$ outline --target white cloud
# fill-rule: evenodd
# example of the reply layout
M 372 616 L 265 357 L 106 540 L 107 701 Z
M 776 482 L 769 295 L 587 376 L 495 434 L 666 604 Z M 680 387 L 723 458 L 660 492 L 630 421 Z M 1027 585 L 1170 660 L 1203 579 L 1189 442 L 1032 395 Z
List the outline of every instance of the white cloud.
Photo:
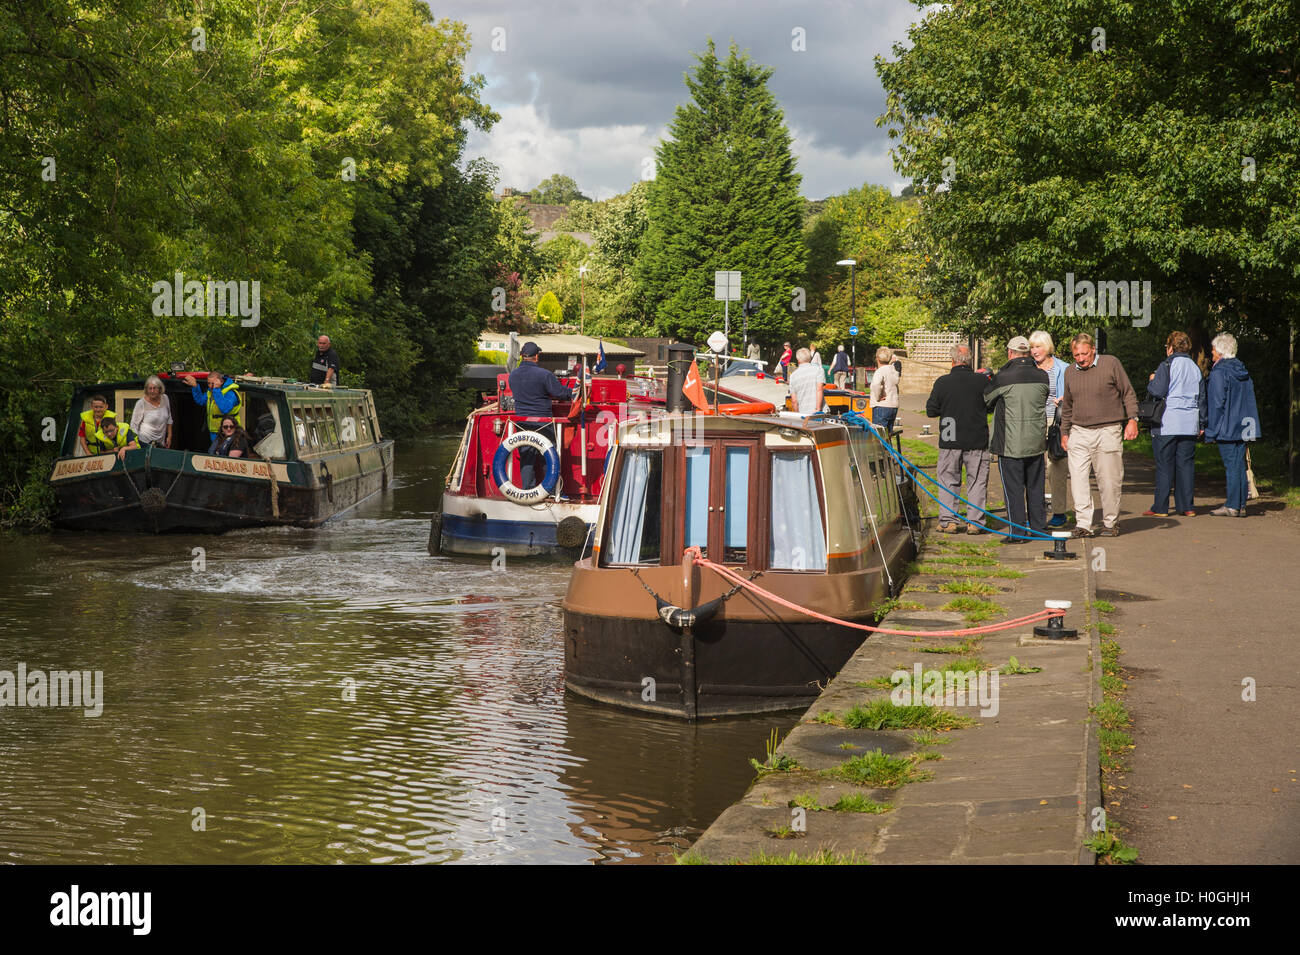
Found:
M 644 157 L 651 157 L 665 130 L 639 125 L 594 126 L 565 130 L 555 130 L 534 104 L 498 108 L 501 120 L 488 135 L 474 130 L 467 146 L 467 155 L 483 157 L 497 166 L 501 185 L 527 191 L 552 174 L 561 173 L 572 177 L 592 199 L 606 199 L 625 191 L 640 178 Z

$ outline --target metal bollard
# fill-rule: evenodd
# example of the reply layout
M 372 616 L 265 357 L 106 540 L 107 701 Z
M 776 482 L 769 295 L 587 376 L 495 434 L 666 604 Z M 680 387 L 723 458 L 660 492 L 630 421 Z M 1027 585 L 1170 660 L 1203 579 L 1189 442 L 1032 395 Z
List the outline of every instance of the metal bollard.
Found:
M 1070 532 L 1060 531 L 1052 532 L 1054 551 L 1047 551 L 1043 552 L 1045 557 L 1049 559 L 1059 560 L 1068 559 L 1075 559 L 1080 555 L 1066 551 L 1066 543 L 1070 537 Z
M 1037 637 L 1051 639 L 1068 639 L 1077 638 L 1079 632 L 1075 629 L 1068 629 L 1064 627 L 1064 615 L 1057 615 L 1048 619 L 1045 626 L 1036 626 L 1033 633 Z M 1069 610 L 1072 605 L 1072 601 L 1056 600 L 1046 600 L 1045 608 L 1051 610 Z

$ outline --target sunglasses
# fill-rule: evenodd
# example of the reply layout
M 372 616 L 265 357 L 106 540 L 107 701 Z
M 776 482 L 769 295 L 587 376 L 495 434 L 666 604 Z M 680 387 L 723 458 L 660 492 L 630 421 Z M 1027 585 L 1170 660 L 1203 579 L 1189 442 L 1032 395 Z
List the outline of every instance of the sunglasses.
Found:
M 220 429 L 224 431 L 227 430 L 234 431 L 234 426 L 232 425 L 223 425 Z

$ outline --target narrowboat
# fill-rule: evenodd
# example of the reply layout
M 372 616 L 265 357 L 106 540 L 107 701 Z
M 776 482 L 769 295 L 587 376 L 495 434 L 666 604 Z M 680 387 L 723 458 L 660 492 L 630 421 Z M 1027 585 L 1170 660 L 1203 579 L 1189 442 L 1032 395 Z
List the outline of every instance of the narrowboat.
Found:
M 862 643 L 864 632 L 811 618 L 774 598 L 842 620 L 872 625 L 875 605 L 902 586 L 905 564 L 915 555 L 917 519 L 911 485 L 904 482 L 882 442 L 895 439 L 858 418 L 786 413 L 728 415 L 682 412 L 620 426 L 598 515 L 591 554 L 577 562 L 562 604 L 567 688 L 583 697 L 645 712 L 692 719 L 775 711 L 807 706 Z M 766 593 L 744 587 L 718 573 L 719 564 Z
M 526 557 L 555 556 L 574 558 L 582 551 L 596 515 L 614 426 L 621 420 L 647 418 L 653 410 L 664 411 L 663 381 L 637 377 L 591 376 L 585 387 L 578 377 L 561 377 L 561 383 L 576 395 L 572 400 L 553 402 L 551 418 L 515 416 L 508 375 L 502 367 L 495 376 L 495 394 L 469 415 L 456 458 L 448 474 L 439 511 L 432 518 L 428 549 L 431 554 Z M 520 487 L 518 451 L 527 446 L 539 453 L 545 466 L 539 485 Z
M 104 396 L 119 422 L 130 422 L 135 403 L 144 397 L 144 379 L 77 386 L 69 412 L 59 456 L 49 477 L 58 502 L 57 526 L 78 530 L 143 532 L 196 531 L 218 532 L 234 528 L 276 524 L 313 527 L 345 513 L 391 484 L 394 462 L 394 441 L 382 437 L 372 395 L 366 390 L 318 387 L 281 379 L 244 376 L 235 378 L 242 399 L 242 422 L 252 450 L 248 456 L 235 458 L 211 455 L 206 410 L 192 399 L 191 389 L 180 380 L 185 373 L 159 374 L 174 420 L 171 446 L 145 445 L 124 453 L 82 454 L 77 435 L 81 413 L 91 407 L 92 396 Z
M 483 406 L 470 413 L 455 460 L 447 476 L 441 506 L 430 521 L 429 554 L 523 557 L 552 556 L 577 560 L 590 540 L 615 430 L 625 420 L 644 420 L 666 413 L 666 390 L 663 378 L 632 376 L 591 376 L 584 389 L 580 377 L 561 376 L 561 383 L 576 395 L 571 401 L 554 402 L 550 418 L 514 416 L 508 374 L 499 366 L 468 366 L 462 382 L 486 392 Z M 669 350 L 675 361 L 692 362 L 701 357 L 728 365 L 717 379 L 706 372 L 700 382 L 701 397 L 710 403 L 742 410 L 764 404 L 788 407 L 788 386 L 762 373 L 764 362 L 696 352 L 690 345 L 672 345 Z M 546 471 L 539 484 L 528 489 L 517 486 L 518 450 L 530 446 L 543 456 Z M 827 388 L 826 399 L 829 407 L 870 413 L 866 395 Z

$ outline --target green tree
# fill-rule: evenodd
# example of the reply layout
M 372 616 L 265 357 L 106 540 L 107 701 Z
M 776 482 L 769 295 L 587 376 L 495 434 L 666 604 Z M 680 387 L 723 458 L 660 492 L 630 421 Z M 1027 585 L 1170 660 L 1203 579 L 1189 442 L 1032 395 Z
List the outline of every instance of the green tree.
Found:
M 531 191 L 530 198 L 532 202 L 540 204 L 557 204 L 566 205 L 577 202 L 590 202 L 589 198 L 581 193 L 575 180 L 565 175 L 556 173 L 543 181 Z
M 924 196 L 921 232 L 929 254 L 922 291 L 936 309 L 971 331 L 1003 335 L 1041 325 L 1061 341 L 1080 329 L 1109 324 L 1147 330 L 1151 359 L 1160 357 L 1165 332 L 1184 327 L 1203 337 L 1221 327 L 1237 334 L 1261 395 L 1265 433 L 1286 427 L 1288 358 L 1300 313 L 1300 158 L 1295 134 L 1300 122 L 1294 39 L 1300 32 L 1300 9 L 1293 4 L 1151 3 L 969 0 L 932 9 L 888 59 L 876 60 L 889 99 L 881 121 L 898 141 L 894 162 Z M 1150 281 L 1153 297 L 1149 325 L 1145 316 L 1097 315 L 1082 295 L 1070 314 L 1044 315 L 1047 282 L 1065 282 L 1068 273 L 1091 282 Z M 1292 446 L 1292 480 L 1300 483 L 1300 458 Z M 1300 408 L 1293 387 L 1289 402 L 1293 422 Z
M 551 324 L 557 324 L 563 322 L 564 312 L 554 292 L 547 291 L 541 298 L 535 311 L 540 319 Z
M 42 478 L 40 424 L 45 416 L 62 419 L 72 382 L 135 376 L 183 359 L 194 366 L 299 376 L 316 330 L 325 326 L 347 355 L 344 372 L 363 377 L 368 364 L 408 375 L 425 359 L 422 340 L 437 341 L 444 355 L 457 353 L 468 330 L 458 317 L 441 327 L 448 293 L 401 263 L 421 261 L 439 234 L 438 190 L 452 178 L 468 124 L 485 128 L 495 117 L 477 100 L 482 81 L 462 73 L 470 41 L 463 25 L 433 21 L 427 8 L 401 0 L 258 8 L 238 0 L 210 0 L 201 19 L 166 0 L 123 0 L 106 11 L 84 0 L 0 3 L 0 192 L 0 496 L 10 505 L 25 478 Z M 187 280 L 241 280 L 260 283 L 260 321 L 244 326 L 238 316 L 154 314 L 155 285 L 178 272 Z M 387 353 L 371 362 L 360 342 L 383 336 Z M 478 294 L 484 295 L 482 272 L 461 262 L 456 275 L 475 274 Z M 374 239 L 393 228 L 391 244 Z
M 532 231 L 531 221 L 518 201 L 512 197 L 495 202 L 494 209 L 497 225 L 493 246 L 493 255 L 496 261 L 530 279 L 540 269 L 541 261 L 537 247 L 536 233 Z
M 782 113 L 766 84 L 773 71 L 753 63 L 732 45 L 726 62 L 719 62 L 712 39 L 686 81 L 692 100 L 678 107 L 669 128 L 670 136 L 657 150 L 656 177 L 649 189 L 648 222 L 637 269 L 650 314 L 661 333 L 699 342 L 720 325 L 721 304 L 713 299 L 714 270 L 740 270 L 744 290 L 762 306 L 749 333 L 769 345 L 788 335 L 793 324 L 792 300 L 804 270 L 799 182 Z
M 796 329 L 797 337 L 809 339 L 825 351 L 832 345 L 848 342 L 855 282 L 857 317 L 861 326 L 875 301 L 916 296 L 919 292 L 918 276 L 924 259 L 915 250 L 913 233 L 917 216 L 917 205 L 894 198 L 882 187 L 866 185 L 824 200 L 822 211 L 806 223 L 804 233 L 807 255 L 808 311 Z M 836 264 L 846 257 L 856 261 L 852 282 L 848 268 Z M 872 333 L 865 327 L 861 339 Z

